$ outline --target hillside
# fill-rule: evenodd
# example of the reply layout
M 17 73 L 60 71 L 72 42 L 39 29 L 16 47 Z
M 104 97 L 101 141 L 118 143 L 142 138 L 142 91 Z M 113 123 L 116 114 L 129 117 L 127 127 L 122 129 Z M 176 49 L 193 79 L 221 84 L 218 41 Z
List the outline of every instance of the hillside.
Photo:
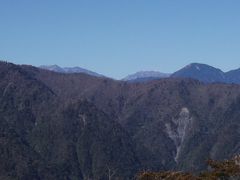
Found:
M 166 170 L 180 170 L 194 172 L 198 172 L 207 168 L 205 158 L 220 160 L 231 157 L 240 153 L 240 129 L 239 125 L 240 85 L 214 84 L 205 84 L 195 80 L 171 78 L 157 80 L 146 83 L 137 83 L 131 84 L 100 77 L 96 77 L 84 74 L 63 74 L 40 69 L 30 66 L 20 66 L 1 62 L 0 67 L 0 118 L 1 127 L 0 146 L 2 154 L 1 159 L 1 177 L 7 179 L 81 179 L 85 178 L 107 179 L 109 169 L 114 172 L 114 176 L 123 179 L 132 178 L 139 170 L 148 169 L 153 171 Z

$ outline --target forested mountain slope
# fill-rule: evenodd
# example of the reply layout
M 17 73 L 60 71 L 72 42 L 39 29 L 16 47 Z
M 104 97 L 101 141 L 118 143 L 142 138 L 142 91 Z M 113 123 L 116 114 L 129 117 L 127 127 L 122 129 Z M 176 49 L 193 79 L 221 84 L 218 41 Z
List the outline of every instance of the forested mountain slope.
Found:
M 164 170 L 180 170 L 198 172 L 206 168 L 205 160 L 209 158 L 221 160 L 240 153 L 240 129 L 239 125 L 240 119 L 240 86 L 223 84 L 204 84 L 196 80 L 170 78 L 153 81 L 146 83 L 137 83 L 131 84 L 100 77 L 95 77 L 84 74 L 62 74 L 40 69 L 30 66 L 19 66 L 9 63 L 2 63 L 0 65 L 0 120 L 1 126 L 0 147 L 2 154 L 1 159 L 1 177 L 11 179 L 81 179 L 85 178 L 104 179 L 109 175 L 109 169 L 115 177 L 125 179 L 133 177 L 139 170 L 148 169 L 155 171 Z

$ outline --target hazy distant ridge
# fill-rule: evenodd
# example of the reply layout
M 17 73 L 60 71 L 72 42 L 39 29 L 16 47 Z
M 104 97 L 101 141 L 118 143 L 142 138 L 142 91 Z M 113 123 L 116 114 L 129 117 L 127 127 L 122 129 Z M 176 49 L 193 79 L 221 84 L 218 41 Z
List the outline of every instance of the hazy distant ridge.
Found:
M 240 69 L 233 70 L 228 72 L 224 72 L 220 69 L 204 64 L 196 63 L 192 63 L 177 71 L 171 75 L 171 77 L 175 77 L 190 78 L 199 80 L 203 82 L 210 83 L 218 82 L 227 83 L 235 83 L 239 84 L 240 82 Z
M 103 77 L 103 75 L 97 73 L 80 67 L 61 67 L 57 65 L 53 65 L 45 66 L 47 65 L 43 65 L 39 67 L 39 68 L 48 70 L 61 73 L 83 73 L 94 76 L 99 77 Z
M 173 78 L 189 78 L 198 80 L 207 83 L 221 82 L 224 83 L 233 83 L 240 84 L 240 68 L 235 70 L 227 71 L 229 72 L 224 72 L 220 69 L 210 66 L 206 64 L 194 63 L 192 63 L 175 72 L 171 74 L 169 73 L 164 73 L 157 71 L 140 71 L 133 74 L 131 74 L 122 79 L 124 81 L 133 82 L 131 83 L 142 82 L 147 82 L 153 80 L 172 77 Z M 79 67 L 61 67 L 57 65 L 51 65 L 49 66 L 40 66 L 40 68 L 61 73 L 84 73 L 93 76 L 100 77 L 104 77 L 104 76 L 95 72 Z
M 170 76 L 170 74 L 158 72 L 159 71 L 140 71 L 138 72 L 137 72 L 133 74 L 126 76 L 128 77 L 123 78 L 124 81 L 146 81 L 150 79 L 156 79 L 165 78 Z

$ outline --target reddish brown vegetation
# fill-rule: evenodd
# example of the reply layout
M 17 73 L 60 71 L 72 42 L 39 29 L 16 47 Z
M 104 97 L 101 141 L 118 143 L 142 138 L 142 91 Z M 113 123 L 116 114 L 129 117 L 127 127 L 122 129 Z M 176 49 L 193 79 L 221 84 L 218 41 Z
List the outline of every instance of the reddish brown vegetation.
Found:
M 237 156 L 230 160 L 220 161 L 208 160 L 207 162 L 211 169 L 210 171 L 202 172 L 199 176 L 195 176 L 189 173 L 177 172 L 170 172 L 172 171 L 164 172 L 144 172 L 139 174 L 137 179 L 140 180 L 208 180 L 229 179 L 239 179 L 240 177 L 240 163 L 239 165 L 240 160 L 240 156 Z

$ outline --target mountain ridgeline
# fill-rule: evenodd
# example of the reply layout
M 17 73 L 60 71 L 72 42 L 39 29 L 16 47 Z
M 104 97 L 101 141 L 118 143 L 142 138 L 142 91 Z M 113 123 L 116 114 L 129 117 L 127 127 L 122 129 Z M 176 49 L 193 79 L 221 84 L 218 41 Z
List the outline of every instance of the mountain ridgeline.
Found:
M 219 160 L 230 158 L 240 153 L 240 84 L 206 83 L 191 79 L 177 78 L 175 73 L 172 77 L 143 83 L 128 83 L 124 81 L 116 81 L 103 77 L 92 76 L 82 73 L 59 73 L 25 65 L 20 66 L 0 61 L 0 162 L 0 179 L 22 179 L 26 180 L 53 179 L 94 179 L 98 180 L 113 179 L 132 179 L 139 171 L 146 170 L 156 171 L 167 170 L 179 170 L 197 173 L 208 168 L 205 162 L 208 158 Z M 237 81 L 237 71 L 226 73 Z M 217 77 L 221 71 L 215 71 L 211 74 Z
M 233 70 L 225 73 L 221 70 L 210 66 L 205 64 L 193 63 L 176 72 L 171 75 L 171 77 L 177 77 L 190 78 L 199 80 L 203 82 L 210 83 L 218 82 L 229 83 L 233 83 L 240 84 L 240 69 Z
M 135 73 L 136 74 L 129 75 L 123 79 L 123 81 L 134 82 L 147 82 L 153 80 L 164 78 L 166 78 L 170 76 L 170 74 L 158 72 L 156 71 L 142 71 Z
M 240 69 L 232 70 L 228 72 L 224 72 L 221 70 L 205 64 L 193 63 L 171 74 L 166 74 L 158 72 L 147 71 L 143 71 L 130 75 L 123 79 L 124 81 L 133 82 L 146 82 L 158 79 L 166 78 L 170 77 L 177 78 L 189 78 L 198 80 L 207 83 L 219 83 L 219 82 L 231 84 L 231 83 L 240 84 Z
M 103 77 L 103 75 L 101 75 L 92 71 L 79 67 L 65 67 L 63 68 L 57 65 L 53 65 L 47 66 L 43 65 L 39 67 L 39 68 L 48 70 L 61 73 L 68 73 L 66 74 L 73 73 L 82 73 L 98 77 Z
M 235 70 L 227 71 L 229 72 L 224 72 L 221 70 L 205 64 L 196 63 L 192 63 L 177 71 L 171 74 L 169 73 L 163 73 L 156 71 L 140 71 L 136 73 L 129 75 L 121 80 L 124 81 L 132 83 L 143 83 L 148 82 L 154 80 L 172 77 L 175 78 L 189 78 L 198 80 L 207 83 L 220 83 L 218 82 L 231 84 L 232 83 L 236 84 L 240 84 L 240 68 Z M 62 68 L 56 65 L 51 65 L 53 66 L 40 66 L 40 68 L 45 69 L 56 72 L 63 73 L 83 73 L 94 76 L 99 77 L 104 77 L 104 76 L 94 72 L 78 67 L 66 68 Z

